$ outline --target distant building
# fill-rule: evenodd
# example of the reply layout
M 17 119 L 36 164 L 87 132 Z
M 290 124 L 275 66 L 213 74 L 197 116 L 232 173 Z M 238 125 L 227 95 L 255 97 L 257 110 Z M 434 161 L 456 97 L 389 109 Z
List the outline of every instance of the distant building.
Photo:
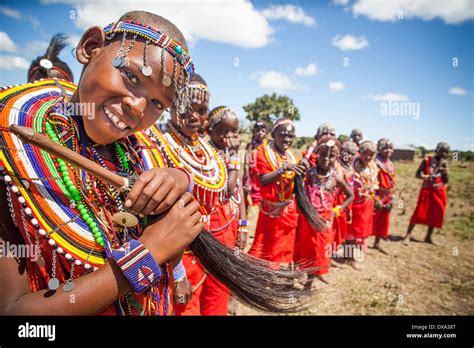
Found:
M 394 147 L 394 151 L 391 159 L 394 161 L 404 160 L 409 161 L 413 161 L 415 157 L 416 150 L 417 149 L 412 146 L 408 145 L 399 145 L 401 146 L 396 146 Z

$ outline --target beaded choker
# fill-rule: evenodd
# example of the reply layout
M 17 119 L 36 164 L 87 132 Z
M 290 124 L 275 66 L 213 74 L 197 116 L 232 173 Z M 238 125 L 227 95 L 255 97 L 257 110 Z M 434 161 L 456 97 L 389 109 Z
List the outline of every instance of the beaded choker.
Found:
M 201 204 L 206 209 L 205 214 L 208 214 L 217 200 L 225 200 L 225 194 L 228 178 L 225 163 L 217 152 L 209 143 L 198 137 L 192 147 L 187 145 L 182 139 L 182 137 L 172 124 L 168 122 L 167 128 L 162 132 L 154 126 L 146 130 L 150 137 L 164 153 L 170 166 L 177 168 L 182 168 L 191 174 L 195 182 L 194 194 Z

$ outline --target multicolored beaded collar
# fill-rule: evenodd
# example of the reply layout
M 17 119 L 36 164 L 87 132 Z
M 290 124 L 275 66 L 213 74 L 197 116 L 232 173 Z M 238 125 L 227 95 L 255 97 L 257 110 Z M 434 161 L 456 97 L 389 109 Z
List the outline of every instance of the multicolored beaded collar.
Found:
M 82 141 L 85 136 L 83 128 L 74 118 L 63 113 L 64 107 L 62 100 L 71 96 L 76 89 L 75 85 L 62 81 L 48 79 L 0 90 L 0 165 L 3 170 L 3 179 L 7 183 L 10 203 L 19 205 L 22 217 L 25 242 L 41 245 L 41 251 L 51 252 L 71 265 L 71 269 L 76 268 L 76 275 L 82 272 L 95 270 L 106 262 L 112 247 L 116 247 L 116 229 L 107 213 L 98 204 L 112 212 L 121 209 L 120 198 L 114 199 L 114 194 L 107 188 L 99 192 L 100 183 L 82 171 L 76 169 L 65 162 L 33 146 L 23 143 L 6 129 L 12 124 L 22 125 L 48 135 L 52 140 L 86 156 L 89 149 L 97 162 L 103 165 L 103 161 L 93 148 Z M 118 170 L 138 174 L 151 168 L 164 167 L 164 159 L 145 134 L 138 133 L 116 143 L 117 156 L 119 164 Z M 141 231 L 130 229 L 119 234 L 128 233 L 129 238 L 137 238 Z M 51 266 L 48 259 L 47 264 L 54 280 L 55 260 Z M 14 197 L 18 201 L 11 202 Z
M 157 128 L 153 126 L 146 131 L 149 136 L 166 156 L 169 165 L 176 168 L 182 168 L 191 174 L 195 182 L 194 195 L 198 199 L 205 210 L 203 213 L 207 215 L 216 203 L 216 199 L 222 201 L 225 197 L 228 179 L 227 170 L 224 161 L 218 153 L 209 143 L 198 137 L 192 147 L 186 144 L 181 135 L 171 122 L 168 122 L 166 129 L 162 132 Z

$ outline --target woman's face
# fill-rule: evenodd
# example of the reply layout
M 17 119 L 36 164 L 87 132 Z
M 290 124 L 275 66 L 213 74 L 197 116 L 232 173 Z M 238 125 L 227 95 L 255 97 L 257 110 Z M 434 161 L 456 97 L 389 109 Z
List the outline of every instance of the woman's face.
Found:
M 392 157 L 393 151 L 393 146 L 387 145 L 389 146 L 386 146 L 382 149 L 379 152 L 380 156 L 385 160 L 386 159 L 390 159 Z
M 229 138 L 235 138 L 239 136 L 239 122 L 237 118 L 231 117 L 226 117 L 217 124 L 213 126 L 210 132 L 210 136 L 213 143 L 220 149 L 225 149 L 227 146 Z
M 289 124 L 282 124 L 284 125 L 280 125 L 277 129 L 276 128 L 272 135 L 274 140 L 275 145 L 279 151 L 285 151 L 289 149 L 293 143 L 295 136 L 295 128 L 293 125 Z
M 339 149 L 335 146 L 328 147 L 323 145 L 319 149 L 317 153 L 318 153 L 317 162 L 320 167 L 325 170 L 327 170 L 332 167 L 334 167 L 339 154 Z
M 371 152 L 373 151 L 367 149 L 362 153 L 360 153 L 360 157 L 361 161 L 364 165 L 366 165 L 373 160 L 375 156 L 375 152 Z
M 172 108 L 171 116 L 171 120 L 174 126 L 179 128 L 182 133 L 187 136 L 190 137 L 202 131 L 203 127 L 203 123 L 207 128 L 207 120 L 209 111 L 208 107 L 208 103 L 203 104 L 193 103 L 184 116 L 178 116 L 175 108 Z
M 143 66 L 144 42 L 137 41 L 127 55 L 127 65 L 122 68 L 116 68 L 112 66 L 112 59 L 116 56 L 120 45 L 120 41 L 115 41 L 105 47 L 103 43 L 103 32 L 96 27 L 86 32 L 78 48 L 78 60 L 86 65 L 77 90 L 79 102 L 83 105 L 89 104 L 82 113 L 85 130 L 88 135 L 95 143 L 105 145 L 149 127 L 157 120 L 165 109 L 171 106 L 175 98 L 173 83 L 168 87 L 163 86 L 161 68 L 161 49 L 153 44 L 148 46 L 148 64 L 153 70 L 152 76 L 144 76 L 141 71 Z M 165 54 L 166 72 L 173 71 L 173 60 L 169 54 Z M 131 40 L 127 40 L 124 47 L 128 47 Z

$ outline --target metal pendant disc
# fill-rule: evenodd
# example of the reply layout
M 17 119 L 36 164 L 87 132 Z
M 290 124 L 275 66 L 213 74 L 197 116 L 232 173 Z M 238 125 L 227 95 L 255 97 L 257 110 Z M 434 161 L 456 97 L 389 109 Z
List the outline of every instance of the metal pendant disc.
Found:
M 168 87 L 171 85 L 171 81 L 172 82 L 170 77 L 168 76 L 163 76 L 162 80 L 162 84 L 166 87 Z
M 112 216 L 112 219 L 117 225 L 129 227 L 133 227 L 137 225 L 138 221 L 137 217 L 129 213 L 123 212 L 118 212 Z
M 53 278 L 49 280 L 48 285 L 48 289 L 51 290 L 57 290 L 59 288 L 59 284 L 60 284 L 58 279 L 57 278 Z
M 63 291 L 68 292 L 72 291 L 74 288 L 74 283 L 73 281 L 69 281 L 65 283 L 63 287 Z
M 122 59 L 119 57 L 115 57 L 112 61 L 112 65 L 116 68 L 120 67 Z
M 151 67 L 149 66 L 145 66 L 142 68 L 142 72 L 144 76 L 149 76 L 151 75 L 153 71 Z

